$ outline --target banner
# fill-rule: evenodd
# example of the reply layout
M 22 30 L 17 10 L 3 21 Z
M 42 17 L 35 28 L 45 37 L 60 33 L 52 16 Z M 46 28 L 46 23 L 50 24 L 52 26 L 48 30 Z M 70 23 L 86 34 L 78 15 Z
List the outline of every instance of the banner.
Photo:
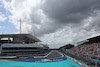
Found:
M 68 59 L 65 57 L 59 57 L 61 58 L 57 58 L 45 59 L 33 60 L 29 59 L 31 60 L 26 59 L 24 60 L 14 60 L 12 61 L 16 61 L 27 62 L 49 62 L 60 61 Z

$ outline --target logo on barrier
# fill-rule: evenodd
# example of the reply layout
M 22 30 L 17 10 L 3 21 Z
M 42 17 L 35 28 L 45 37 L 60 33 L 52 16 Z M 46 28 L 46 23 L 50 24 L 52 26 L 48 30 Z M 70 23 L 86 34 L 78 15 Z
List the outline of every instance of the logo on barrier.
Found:
M 17 60 L 17 61 L 30 62 L 47 62 L 60 61 L 68 59 L 65 57 L 61 57 L 59 58 L 46 59 L 34 60 L 30 60 L 24 61 L 26 60 Z
M 52 60 L 47 59 L 43 59 L 42 62 L 47 62 Z

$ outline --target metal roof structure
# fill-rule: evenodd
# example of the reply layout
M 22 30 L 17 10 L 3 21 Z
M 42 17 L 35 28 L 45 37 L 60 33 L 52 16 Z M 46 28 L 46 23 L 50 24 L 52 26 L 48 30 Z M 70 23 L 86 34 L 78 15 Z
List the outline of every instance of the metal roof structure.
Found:
M 25 41 L 28 42 L 31 40 L 31 42 L 42 42 L 40 40 L 31 34 L 0 34 L 0 41 L 2 37 L 3 38 L 9 38 L 18 39 L 16 40 L 21 39 Z
M 77 42 L 77 45 L 79 42 L 79 44 L 92 43 L 100 43 L 100 35 L 98 36 L 92 37 L 84 40 L 82 41 Z
M 100 34 L 99 36 L 92 37 L 87 39 L 88 40 L 92 40 L 99 39 L 100 38 Z
M 77 42 L 77 45 L 83 44 L 90 41 L 86 39 L 87 40 L 82 40 Z

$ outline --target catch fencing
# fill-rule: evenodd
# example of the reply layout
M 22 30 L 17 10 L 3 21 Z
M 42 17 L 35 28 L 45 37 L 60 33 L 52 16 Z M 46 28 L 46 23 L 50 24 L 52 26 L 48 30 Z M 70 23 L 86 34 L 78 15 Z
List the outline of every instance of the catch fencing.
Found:
M 76 54 L 74 52 L 73 54 L 71 53 L 64 52 L 70 59 L 77 63 L 81 65 L 83 65 L 83 67 L 100 67 L 100 62 L 99 61 L 95 61 L 89 58 L 84 57 Z M 80 63 L 80 61 L 81 61 L 81 62 Z M 82 62 L 84 63 L 81 63 Z

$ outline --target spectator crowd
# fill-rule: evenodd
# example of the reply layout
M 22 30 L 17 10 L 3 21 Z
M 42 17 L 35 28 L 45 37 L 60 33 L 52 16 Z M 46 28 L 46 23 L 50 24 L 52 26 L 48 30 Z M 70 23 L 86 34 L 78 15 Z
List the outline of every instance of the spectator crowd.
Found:
M 77 54 L 79 56 L 88 57 L 86 58 L 96 59 L 100 60 L 100 43 L 93 43 L 91 44 L 87 44 L 79 45 L 70 49 L 66 50 L 68 53 Z

